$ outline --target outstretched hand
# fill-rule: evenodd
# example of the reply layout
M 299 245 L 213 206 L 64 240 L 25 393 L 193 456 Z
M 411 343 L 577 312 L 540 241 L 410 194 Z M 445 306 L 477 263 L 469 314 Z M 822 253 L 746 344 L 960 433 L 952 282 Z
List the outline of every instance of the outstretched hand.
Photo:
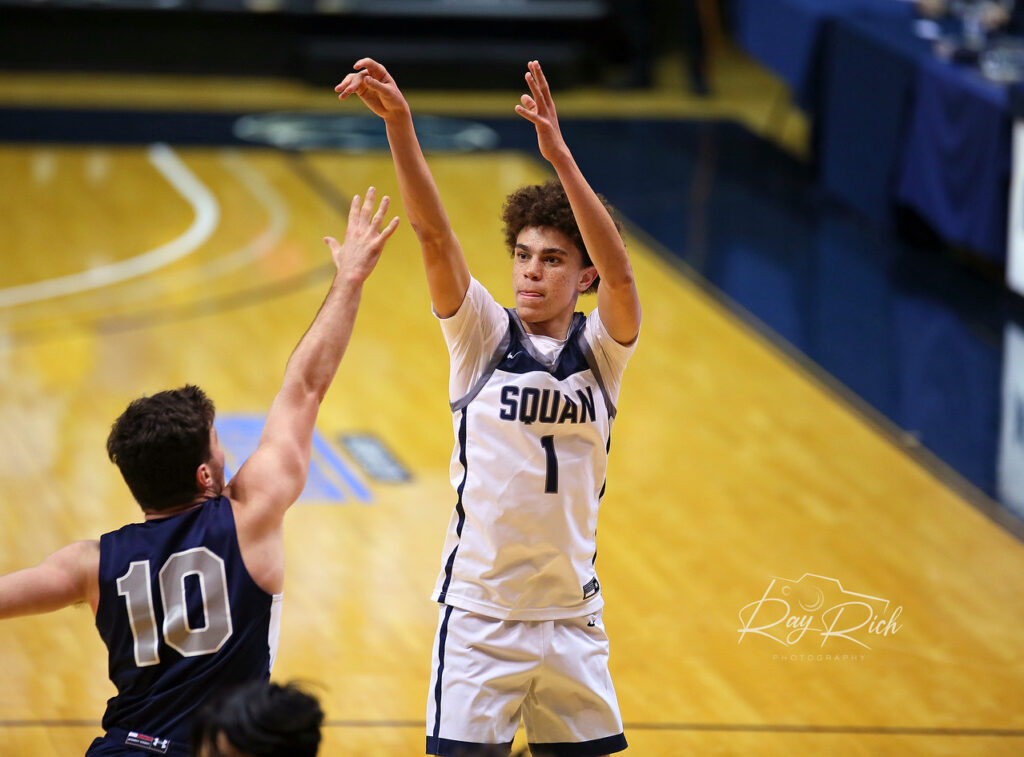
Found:
M 528 63 L 528 72 L 524 75 L 533 97 L 524 93 L 521 97 L 521 104 L 515 107 L 516 112 L 536 126 L 539 150 L 545 159 L 552 162 L 567 150 L 566 144 L 561 134 L 556 111 L 549 85 L 538 61 L 534 60 Z
M 339 276 L 360 282 L 365 281 L 371 274 L 379 259 L 385 244 L 399 225 L 399 217 L 394 217 L 384 229 L 380 229 L 391 199 L 387 196 L 383 197 L 378 208 L 374 213 L 376 191 L 374 187 L 369 187 L 363 200 L 357 194 L 352 199 L 344 241 L 340 243 L 333 237 L 325 237 L 324 241 L 329 247 Z
M 346 76 L 334 89 L 342 101 L 355 94 L 377 115 L 385 119 L 391 116 L 406 114 L 409 110 L 407 102 L 393 79 L 383 65 L 370 58 L 362 58 L 354 64 L 353 69 L 362 69 Z

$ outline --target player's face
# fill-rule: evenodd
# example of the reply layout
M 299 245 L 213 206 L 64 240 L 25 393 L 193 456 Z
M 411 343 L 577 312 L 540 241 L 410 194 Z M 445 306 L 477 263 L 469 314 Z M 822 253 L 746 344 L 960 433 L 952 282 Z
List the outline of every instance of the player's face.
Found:
M 571 315 L 579 294 L 586 290 L 593 281 L 596 271 L 592 266 L 584 267 L 581 252 L 564 233 L 550 227 L 526 227 L 518 234 L 513 256 L 513 286 L 517 311 L 522 321 L 531 324 L 544 323 Z M 551 334 L 563 339 L 564 334 Z

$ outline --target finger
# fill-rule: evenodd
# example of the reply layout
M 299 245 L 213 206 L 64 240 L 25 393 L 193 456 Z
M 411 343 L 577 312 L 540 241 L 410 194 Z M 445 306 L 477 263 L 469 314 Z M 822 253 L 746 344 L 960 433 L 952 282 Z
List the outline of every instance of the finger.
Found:
M 326 236 L 322 239 L 328 246 L 332 253 L 334 253 L 340 250 L 341 246 L 340 242 L 336 239 L 330 236 Z
M 354 69 L 365 68 L 374 78 L 383 79 L 388 77 L 388 73 L 384 66 L 371 58 L 363 58 L 356 62 Z
M 390 204 L 390 196 L 384 196 L 371 222 L 371 227 L 375 229 L 379 227 L 382 222 L 385 215 Z
M 534 60 L 527 66 L 533 75 L 541 89 L 546 90 L 550 89 L 548 82 L 539 62 L 540 61 Z
M 334 89 L 338 92 L 341 87 L 339 98 L 344 99 L 357 92 L 368 78 L 368 74 L 364 71 L 346 76 L 345 80 Z
M 359 195 L 354 195 L 351 202 L 348 218 L 348 223 L 351 227 L 358 219 L 359 208 L 361 203 L 361 199 Z
M 340 83 L 335 86 L 334 91 L 339 93 L 346 89 L 350 81 L 355 74 L 347 74 Z
M 525 75 L 525 79 L 532 94 L 535 101 L 542 101 L 542 94 L 540 91 L 539 86 L 535 78 L 531 72 L 527 72 Z
M 336 91 L 350 86 L 353 82 L 366 75 L 366 71 L 359 71 L 361 72 L 347 74 L 339 85 L 335 87 Z
M 391 220 L 391 222 L 380 232 L 379 237 L 382 242 L 386 242 L 391 236 L 399 225 L 400 221 L 398 215 Z
M 340 99 L 344 99 L 350 95 L 354 88 L 358 86 L 359 74 L 349 74 L 335 87 L 335 91 L 339 94 Z
M 553 103 L 550 90 L 550 87 L 539 61 L 535 60 L 531 64 L 530 69 L 537 82 L 546 104 L 550 105 Z
M 371 76 L 365 76 L 361 84 L 366 89 L 371 89 L 378 93 L 386 92 L 388 88 L 386 84 Z
M 368 221 L 371 217 L 373 212 L 373 208 L 375 203 L 376 193 L 375 187 L 370 186 L 367 191 L 361 209 L 361 216 L 364 221 Z
M 524 106 L 529 109 L 534 110 L 536 109 L 536 103 L 533 98 L 528 95 L 524 94 L 521 97 L 521 101 Z
M 526 119 L 535 125 L 539 124 L 541 117 L 536 111 L 529 110 L 521 105 L 516 105 L 515 110 L 518 114 Z

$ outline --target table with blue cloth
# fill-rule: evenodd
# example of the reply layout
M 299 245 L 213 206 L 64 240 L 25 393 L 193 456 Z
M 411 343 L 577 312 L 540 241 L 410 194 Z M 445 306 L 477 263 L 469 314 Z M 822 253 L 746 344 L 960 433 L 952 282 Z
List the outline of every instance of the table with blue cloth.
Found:
M 820 65 L 832 25 L 840 18 L 864 18 L 869 19 L 893 17 L 908 18 L 914 13 L 908 3 L 891 0 L 734 0 L 736 36 L 739 43 L 744 49 L 778 74 L 789 86 L 797 103 L 804 107 L 812 107 L 815 103 L 820 82 Z
M 1006 88 L 983 78 L 975 67 L 937 59 L 930 43 L 915 36 L 913 4 L 899 0 L 737 0 L 737 34 L 740 44 L 789 83 L 797 102 L 814 118 L 813 144 L 819 179 L 827 192 L 883 224 L 892 221 L 896 207 L 910 207 L 947 241 L 998 262 L 1005 260 L 1012 117 Z

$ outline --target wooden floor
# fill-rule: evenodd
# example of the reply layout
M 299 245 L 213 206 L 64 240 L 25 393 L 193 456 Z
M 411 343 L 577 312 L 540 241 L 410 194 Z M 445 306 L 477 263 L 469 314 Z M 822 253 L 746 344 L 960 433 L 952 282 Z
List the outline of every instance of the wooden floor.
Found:
M 634 236 L 628 240 L 645 309 L 641 343 L 623 383 L 599 534 L 599 559 L 615 682 L 634 755 L 1012 755 L 1024 747 L 1024 547 L 902 450 L 889 435 Z M 323 234 L 342 235 L 346 199 L 371 183 L 400 201 L 388 155 L 320 153 L 291 157 L 270 150 L 0 146 L 0 543 L 0 572 L 31 564 L 70 540 L 94 537 L 140 515 L 103 448 L 109 424 L 133 397 L 191 381 L 210 392 L 223 419 L 265 412 L 279 383 L 285 359 L 320 304 L 330 277 Z M 398 231 L 366 291 L 352 344 L 321 414 L 317 430 L 350 469 L 358 469 L 336 442 L 344 432 L 369 432 L 381 438 L 414 475 L 410 483 L 380 483 L 360 474 L 372 501 L 305 499 L 286 518 L 288 572 L 276 678 L 312 681 L 328 712 L 323 755 L 421 755 L 435 606 L 428 600 L 453 499 L 446 477 L 452 429 L 446 402 L 447 354 L 428 302 L 415 239 L 407 223 Z M 66 755 L 84 752 L 113 689 L 106 677 L 105 650 L 85 608 L 0 625 L 0 755 Z M 431 157 L 442 194 L 476 276 L 501 298 L 509 291 L 510 273 L 497 219 L 502 197 L 513 188 L 548 175 L 534 159 L 513 152 Z M 738 630 L 771 623 L 786 600 L 792 623 L 804 615 L 836 619 L 845 601 L 863 601 L 876 612 L 868 626 L 831 638 L 779 624 L 758 634 Z

